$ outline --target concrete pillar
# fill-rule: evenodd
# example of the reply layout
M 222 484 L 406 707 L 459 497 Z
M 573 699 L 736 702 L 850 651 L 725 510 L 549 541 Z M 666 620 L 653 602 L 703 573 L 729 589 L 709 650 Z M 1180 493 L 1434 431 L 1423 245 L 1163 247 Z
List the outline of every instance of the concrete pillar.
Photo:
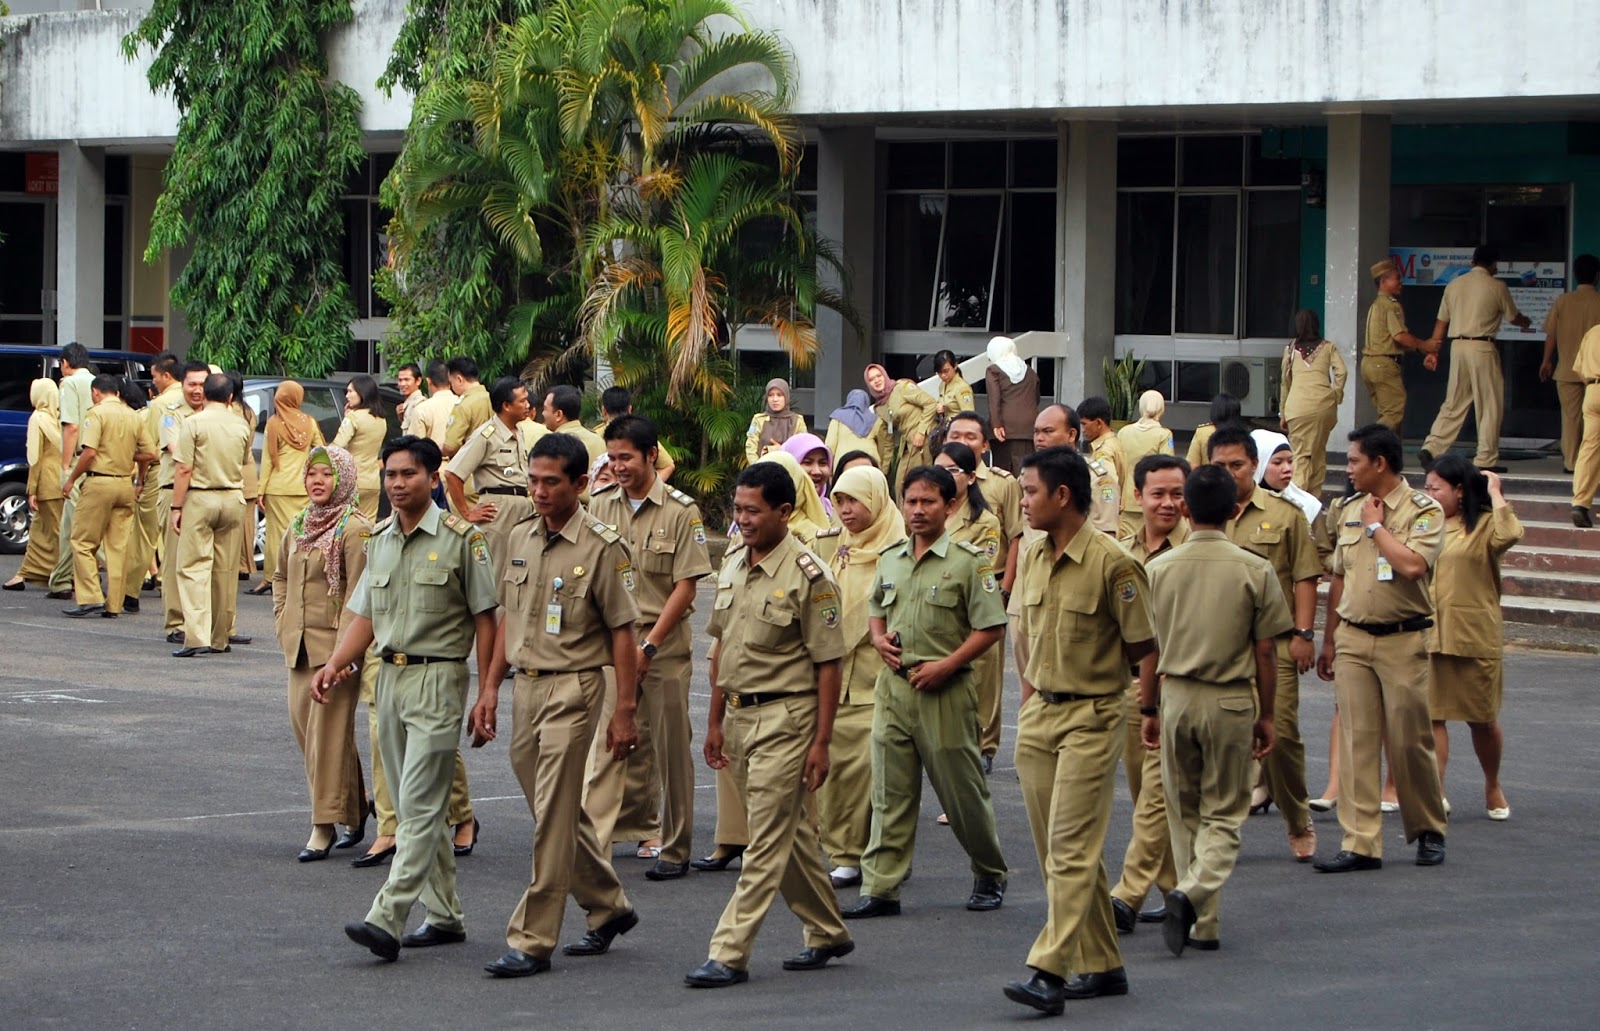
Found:
M 57 267 L 57 341 L 62 344 L 78 342 L 94 349 L 103 346 L 105 314 L 104 282 L 105 266 L 105 150 L 68 143 L 60 147 Z
M 1328 126 L 1327 212 L 1324 335 L 1339 344 L 1350 371 L 1345 398 L 1328 445 L 1330 451 L 1343 452 L 1345 436 L 1355 427 L 1374 421 L 1375 409 L 1360 379 L 1358 352 L 1364 345 L 1365 314 L 1376 294 L 1367 270 L 1388 254 L 1391 180 L 1391 124 L 1388 115 L 1330 115 Z
M 1116 224 L 1117 124 L 1104 121 L 1072 121 L 1058 123 L 1059 156 L 1058 163 L 1058 265 L 1057 330 L 1068 336 L 1068 350 L 1060 359 L 1059 399 L 1074 406 L 1085 397 L 1103 392 L 1103 361 L 1114 356 Z
M 860 315 L 865 333 L 859 333 L 843 317 L 829 309 L 818 309 L 817 320 L 819 342 L 813 407 L 819 435 L 825 432 L 827 415 L 842 403 L 846 392 L 861 385 L 861 370 L 873 360 L 872 338 L 875 328 L 875 284 L 877 229 L 876 186 L 877 168 L 875 130 L 872 126 L 820 129 L 818 140 L 817 228 L 819 235 L 837 245 L 849 267 L 850 281 L 844 284 L 832 283 L 824 272 L 824 284 L 843 288 Z

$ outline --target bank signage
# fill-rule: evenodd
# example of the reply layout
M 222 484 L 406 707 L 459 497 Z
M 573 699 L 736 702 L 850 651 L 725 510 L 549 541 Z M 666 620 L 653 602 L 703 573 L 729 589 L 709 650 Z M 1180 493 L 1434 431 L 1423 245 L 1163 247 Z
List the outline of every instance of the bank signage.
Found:
M 1497 338 L 1507 340 L 1543 339 L 1543 323 L 1554 300 L 1566 290 L 1566 267 L 1564 262 L 1499 262 L 1496 277 L 1506 282 L 1516 307 L 1530 319 L 1531 328 L 1523 331 L 1508 322 L 1502 324 Z M 1391 247 L 1390 252 L 1400 271 L 1403 285 L 1419 287 L 1442 287 L 1471 269 L 1472 248 L 1419 248 Z

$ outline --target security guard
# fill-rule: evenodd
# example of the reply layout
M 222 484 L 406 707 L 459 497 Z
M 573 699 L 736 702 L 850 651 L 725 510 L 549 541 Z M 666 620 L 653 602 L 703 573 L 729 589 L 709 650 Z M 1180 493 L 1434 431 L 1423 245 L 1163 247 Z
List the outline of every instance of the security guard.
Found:
M 506 936 L 509 950 L 484 968 L 498 978 L 526 977 L 549 969 L 569 892 L 588 915 L 588 933 L 562 950 L 569 956 L 600 955 L 639 922 L 609 859 L 609 843 L 601 844 L 581 802 L 590 743 L 597 731 L 604 687 L 603 666 L 615 666 L 618 700 L 604 738 L 615 762 L 623 763 L 636 746 L 637 623 L 640 613 L 634 597 L 636 576 L 627 545 L 617 533 L 583 509 L 578 496 L 586 489 L 589 464 L 583 445 L 566 435 L 549 434 L 533 445 L 527 477 L 537 515 L 514 528 L 499 600 L 504 610 L 487 676 L 480 677 L 479 696 L 470 716 L 475 748 L 495 737 L 499 685 L 509 664 L 516 668 L 509 756 L 534 820 L 532 878 L 509 921 Z
M 431 499 L 441 460 L 437 445 L 424 438 L 403 435 L 385 443 L 382 456 L 386 493 L 394 512 L 370 537 L 366 568 L 348 605 L 353 616 L 328 662 L 312 677 L 312 698 L 320 703 L 370 647 L 379 668 L 377 690 L 378 728 L 393 780 L 399 789 L 396 854 L 388 876 L 363 921 L 345 925 L 346 936 L 388 962 L 398 958 L 400 947 L 429 947 L 465 941 L 464 918 L 456 889 L 454 856 L 444 819 L 468 684 L 467 654 L 476 651 L 481 684 L 499 673 L 493 668 L 495 589 L 487 541 L 471 524 L 436 507 Z M 409 911 L 420 897 L 427 915 L 418 930 L 401 937 Z
M 738 881 L 711 939 L 707 961 L 684 977 L 690 987 L 717 988 L 745 982 L 755 937 L 779 892 L 804 927 L 806 948 L 783 963 L 786 970 L 813 970 L 854 950 L 819 851 L 813 795 L 827 778 L 832 730 L 839 695 L 844 647 L 837 585 L 816 555 L 793 539 L 786 524 L 797 497 L 790 473 L 775 462 L 758 462 L 743 470 L 736 481 L 733 508 L 745 546 L 723 560 L 708 632 L 715 640 L 711 655 L 712 694 L 703 751 L 708 766 L 727 770 L 751 832 Z
M 137 483 L 136 515 L 123 582 L 123 594 L 132 605 L 124 605 L 127 611 L 138 611 L 142 589 L 152 561 L 159 554 L 166 521 L 161 510 L 162 492 L 159 475 L 152 475 L 147 468 Z M 166 352 L 156 358 L 152 365 L 152 382 L 157 394 L 140 414 L 151 441 L 158 443 L 168 404 L 182 404 L 181 363 L 174 354 Z M 168 460 L 163 452 L 160 459 Z
M 1445 521 L 1441 506 L 1428 495 L 1411 489 L 1401 475 L 1402 455 L 1399 437 L 1382 425 L 1369 425 L 1351 433 L 1346 466 L 1357 494 L 1332 504 L 1327 518 L 1335 540 L 1324 645 L 1317 665 L 1320 678 L 1334 682 L 1340 722 L 1339 820 L 1344 832 L 1341 852 L 1315 869 L 1335 873 L 1381 868 L 1383 845 L 1380 751 L 1385 740 L 1398 794 L 1406 842 L 1417 840 L 1417 865 L 1436 865 L 1444 861 L 1447 820 L 1437 768 L 1428 702 L 1428 662 L 1426 630 L 1433 625 L 1429 583 L 1432 567 L 1443 547 Z
M 1066 999 L 1126 993 L 1127 983 L 1117 940 L 1103 849 L 1113 805 L 1116 766 L 1125 745 L 1122 707 L 1129 665 L 1141 662 L 1153 649 L 1145 576 L 1137 561 L 1115 542 L 1088 525 L 1090 480 L 1088 463 L 1070 447 L 1050 447 L 1023 460 L 1023 509 L 1031 527 L 1047 535 L 1026 552 L 1019 574 L 1022 634 L 1030 640 L 1030 654 L 1022 675 L 1023 702 L 1019 714 L 1015 762 L 1048 900 L 1048 917 L 1026 959 L 1033 976 L 1005 986 L 1007 998 L 1047 1013 L 1061 1014 Z
M 205 408 L 180 424 L 175 456 L 176 466 L 171 519 L 177 542 L 178 587 L 184 620 L 184 647 L 174 652 L 174 657 L 186 658 L 230 650 L 228 638 L 233 626 L 237 602 L 237 560 L 244 517 L 244 465 L 251 460 L 252 434 L 247 424 L 228 407 L 234 388 L 227 375 L 209 374 L 204 383 Z
M 68 496 L 81 478 L 83 485 L 76 502 L 76 513 L 71 535 L 74 588 L 77 606 L 63 611 L 71 618 L 97 614 L 116 619 L 124 603 L 125 562 L 134 520 L 136 497 L 133 481 L 136 467 L 141 481 L 148 464 L 156 458 L 155 444 L 142 417 L 122 402 L 115 377 L 100 374 L 91 381 L 92 406 L 83 419 L 78 456 L 62 488 Z M 102 593 L 96 554 L 104 546 L 108 594 Z
M 1407 330 L 1404 314 L 1399 298 L 1402 291 L 1402 279 L 1396 263 L 1388 257 L 1370 267 L 1370 272 L 1378 292 L 1367 314 L 1364 347 L 1359 372 L 1378 411 L 1378 422 L 1401 434 L 1406 402 L 1406 394 L 1401 364 L 1404 349 L 1413 349 L 1425 354 L 1438 353 L 1438 342 L 1416 337 Z
M 527 390 L 515 377 L 504 377 L 494 382 L 489 395 L 496 415 L 471 435 L 447 465 L 444 475 L 445 488 L 454 509 L 469 522 L 479 526 L 488 538 L 497 581 L 504 577 L 511 528 L 531 517 L 534 508 L 528 494 L 524 459 L 536 441 L 549 431 L 527 419 L 530 409 Z M 478 501 L 469 505 L 465 489 L 469 480 Z
M 976 911 L 997 910 L 1003 902 L 1007 871 L 995 828 L 993 806 L 978 744 L 976 659 L 1000 640 L 1006 619 L 996 577 L 981 547 L 954 543 L 946 530 L 947 512 L 958 490 L 951 473 L 937 466 L 918 466 L 908 472 L 901 483 L 901 507 L 912 539 L 883 552 L 869 604 L 869 625 L 873 643 L 886 663 L 876 682 L 873 736 L 873 831 L 863 862 L 860 900 L 843 914 L 849 919 L 899 915 L 899 891 L 912 863 L 924 768 L 947 816 L 951 830 L 969 857 L 975 881 L 966 908 Z
M 163 631 L 167 643 L 180 644 L 184 638 L 184 617 L 178 585 L 179 581 L 178 543 L 171 512 L 176 473 L 176 454 L 179 425 L 205 407 L 204 386 L 210 370 L 205 363 L 192 361 L 184 364 L 180 383 L 181 396 L 150 406 L 157 409 L 160 420 L 157 441 L 160 453 L 158 476 L 160 493 L 158 507 L 163 536 L 160 584 L 164 614 Z
M 444 458 L 450 459 L 459 451 L 471 434 L 494 417 L 494 410 L 488 389 L 480 383 L 477 363 L 469 357 L 459 356 L 446 363 L 451 390 L 458 400 L 446 420 L 445 439 L 442 449 Z
M 604 432 L 617 483 L 593 495 L 591 513 L 626 539 L 636 565 L 635 592 L 640 611 L 638 634 L 639 702 L 651 731 L 664 804 L 661 853 L 646 875 L 651 880 L 677 879 L 687 874 L 692 844 L 695 773 L 688 700 L 692 669 L 690 616 L 698 581 L 712 571 L 700 510 L 690 497 L 669 487 L 655 472 L 659 443 L 654 422 L 634 414 L 614 418 Z M 610 762 L 592 753 L 585 806 L 602 842 L 608 844 L 624 801 L 627 764 Z
M 1600 326 L 1585 333 L 1573 366 L 1585 383 L 1583 403 L 1584 427 L 1582 441 L 1574 468 L 1574 482 L 1571 516 L 1575 525 L 1586 528 L 1594 525 L 1590 509 L 1600 485 Z

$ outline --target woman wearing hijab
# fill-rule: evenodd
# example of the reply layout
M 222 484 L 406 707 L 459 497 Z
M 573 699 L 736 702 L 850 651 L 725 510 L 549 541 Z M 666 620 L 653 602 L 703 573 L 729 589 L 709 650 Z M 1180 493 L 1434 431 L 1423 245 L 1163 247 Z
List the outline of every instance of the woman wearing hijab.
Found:
M 830 877 L 835 888 L 860 884 L 860 859 L 869 842 L 871 826 L 871 737 L 876 677 L 884 665 L 868 634 L 868 603 L 881 554 L 907 538 L 902 517 L 881 471 L 868 465 L 845 470 L 834 485 L 833 496 L 843 530 L 835 553 L 826 556 L 839 584 L 841 626 L 848 651 L 844 658 L 839 701 L 830 751 L 832 765 L 829 776 L 816 795 L 822 844 L 832 866 Z
M 25 448 L 28 467 L 26 494 L 32 515 L 29 540 L 23 562 L 17 574 L 2 585 L 5 590 L 22 591 L 28 581 L 47 586 L 59 556 L 59 532 L 64 502 L 62 488 L 61 426 L 59 412 L 59 388 L 53 379 L 39 378 L 31 383 L 30 398 L 33 408 L 27 423 Z
M 789 522 L 790 533 L 802 544 L 809 548 L 813 547 L 818 533 L 829 529 L 830 521 L 819 494 L 810 476 L 793 456 L 780 448 L 761 457 L 758 461 L 777 463 L 788 472 L 795 488 L 797 500 Z
M 1327 541 L 1326 527 L 1319 518 L 1323 508 L 1321 500 L 1293 483 L 1293 473 L 1296 464 L 1289 439 L 1281 434 L 1268 430 L 1257 429 L 1251 432 L 1259 457 L 1256 474 L 1257 483 L 1279 493 L 1303 512 L 1309 522 L 1313 539 L 1317 544 L 1319 555 L 1325 563 L 1331 551 L 1331 542 Z
M 388 430 L 377 382 L 372 376 L 362 374 L 353 377 L 346 387 L 347 408 L 332 444 L 349 450 L 357 465 L 357 505 L 369 520 L 377 520 L 381 480 L 381 449 Z
M 1322 491 L 1326 474 L 1326 452 L 1329 436 L 1337 420 L 1337 410 L 1343 399 L 1348 370 L 1336 344 L 1322 338 L 1319 318 L 1311 309 L 1302 309 L 1295 318 L 1296 338 L 1286 347 L 1282 361 L 1281 386 L 1281 426 L 1288 434 L 1293 449 L 1296 485 L 1315 495 Z
M 937 402 L 911 380 L 891 380 L 885 366 L 871 363 L 864 371 L 864 380 L 873 400 L 878 417 L 887 427 L 892 443 L 889 453 L 882 456 L 887 480 L 893 485 L 902 473 L 929 461 L 928 437 L 933 427 Z
M 768 382 L 765 393 L 766 408 L 754 415 L 747 431 L 745 451 L 747 465 L 781 446 L 790 437 L 808 432 L 804 417 L 791 408 L 791 387 L 783 378 L 774 378 Z
M 264 544 L 264 567 L 269 577 L 278 566 L 278 552 L 285 531 L 291 521 L 306 504 L 305 471 L 311 448 L 325 444 L 321 428 L 314 419 L 302 411 L 305 390 L 297 381 L 285 380 L 275 389 L 274 413 L 267 421 L 262 453 L 260 483 L 261 505 L 266 521 Z M 265 580 L 248 594 L 265 594 L 271 587 Z
M 303 752 L 313 825 L 311 836 L 297 858 L 302 863 L 326 859 L 332 847 L 349 848 L 361 840 L 368 808 L 354 729 L 358 690 L 355 676 L 343 681 L 322 705 L 313 700 L 310 689 L 313 676 L 333 653 L 341 629 L 352 618 L 347 606 L 364 569 L 366 541 L 373 526 L 354 503 L 358 472 L 351 454 L 339 447 L 317 447 L 303 461 L 302 482 L 309 504 L 296 514 L 280 539 L 272 575 L 275 629 L 288 669 L 288 705 L 295 736 Z M 335 842 L 336 825 L 344 825 L 348 831 Z
M 880 469 L 892 454 L 888 425 L 874 412 L 871 397 L 866 390 L 856 389 L 847 394 L 845 404 L 832 412 L 825 443 L 832 453 L 841 455 L 858 452 L 871 456 Z
M 994 439 L 994 463 L 1015 474 L 1020 473 L 1020 460 L 1033 451 L 1032 432 L 1039 410 L 1040 390 L 1036 372 L 1017 354 L 1014 341 L 1008 337 L 993 337 L 985 350 L 991 364 L 985 373 L 990 422 Z
M 1135 536 L 1142 530 L 1143 514 L 1137 498 L 1134 471 L 1140 459 L 1152 454 L 1175 455 L 1173 435 L 1160 421 L 1164 413 L 1165 401 L 1161 392 L 1152 389 L 1141 393 L 1138 403 L 1139 420 L 1116 431 L 1116 437 L 1123 455 L 1123 477 L 1121 485 L 1122 510 L 1119 531 L 1121 537 Z
M 831 527 L 837 527 L 839 522 L 830 498 L 830 491 L 833 475 L 832 452 L 819 436 L 809 433 L 803 433 L 789 438 L 781 448 L 798 462 L 809 478 L 818 495 Z

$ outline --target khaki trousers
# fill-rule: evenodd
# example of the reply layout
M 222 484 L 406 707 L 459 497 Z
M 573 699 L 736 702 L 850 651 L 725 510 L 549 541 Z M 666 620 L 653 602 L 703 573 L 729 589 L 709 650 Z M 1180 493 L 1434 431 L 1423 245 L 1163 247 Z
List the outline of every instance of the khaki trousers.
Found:
M 379 739 L 398 775 L 395 799 L 397 815 L 396 850 L 385 885 L 378 891 L 365 920 L 400 938 L 412 905 L 420 899 L 426 911 L 425 922 L 450 931 L 464 929 L 464 918 L 457 890 L 454 855 L 445 820 L 451 766 L 460 732 L 469 677 L 465 662 L 398 667 L 383 662 L 377 674 L 376 703 Z
M 379 501 L 382 491 L 381 486 L 371 491 L 361 491 L 356 508 L 374 522 L 378 521 Z
M 1169 827 L 1179 879 L 1175 889 L 1186 893 L 1198 916 L 1191 933 L 1196 940 L 1219 940 L 1220 891 L 1237 863 L 1240 844 L 1240 830 L 1248 814 L 1252 785 L 1252 729 L 1258 709 L 1252 684 L 1246 681 L 1225 686 L 1170 676 L 1164 680 L 1161 710 L 1161 753 Z
M 76 501 L 83 491 L 85 476 L 64 500 L 58 525 L 58 542 L 56 562 L 47 585 L 51 592 L 62 592 L 75 589 L 72 535 Z
M 366 796 L 359 755 L 355 741 L 355 714 L 359 693 L 357 685 L 342 685 L 334 689 L 325 704 L 318 704 L 311 698 L 310 687 L 316 667 L 298 666 L 288 672 L 288 710 L 296 739 L 303 752 L 308 793 L 311 803 L 313 824 L 342 824 L 349 827 L 360 827 L 366 806 Z
M 1575 469 L 1577 457 L 1583 437 L 1584 405 L 1586 386 L 1581 380 L 1565 381 L 1558 380 L 1556 384 L 1560 408 L 1561 424 L 1560 442 L 1564 468 Z
M 377 819 L 377 837 L 395 836 L 398 821 L 382 757 L 376 700 L 376 686 L 380 662 L 375 652 L 370 650 L 362 668 L 360 700 L 368 705 L 368 717 L 373 803 Z M 447 826 L 451 828 L 473 821 L 474 815 L 464 763 L 458 746 L 456 752 L 447 808 Z
M 1000 641 L 980 655 L 974 664 L 974 673 L 977 679 L 980 754 L 992 757 L 998 754 L 1002 735 L 1005 645 L 1003 636 Z
M 256 498 L 246 498 L 241 520 L 240 539 L 240 565 L 239 572 L 251 576 L 257 572 L 254 556 L 254 545 L 259 514 Z
M 509 559 L 509 539 L 513 526 L 534 514 L 531 499 L 525 494 L 513 495 L 487 494 L 480 497 L 480 501 L 496 505 L 498 510 L 496 517 L 485 523 L 477 524 L 487 540 L 497 583 L 503 578 Z
M 237 557 L 245 507 L 240 490 L 192 490 L 186 495 L 181 529 L 177 543 L 178 593 L 182 613 L 186 647 L 226 648 L 234 620 L 238 596 Z
M 1060 976 L 1107 971 L 1122 966 L 1109 893 L 1104 843 L 1112 812 L 1116 766 L 1124 748 L 1120 695 L 1110 694 L 1100 698 L 1048 704 L 1035 694 L 1020 708 L 1015 760 L 1036 854 L 1045 883 L 1048 907 L 1046 921 L 1030 950 L 1026 965 Z
M 1329 407 L 1312 415 L 1295 417 L 1286 421 L 1294 465 L 1292 483 L 1317 496 L 1321 496 L 1327 472 L 1327 443 L 1338 416 L 1337 409 Z M 1270 456 L 1262 455 L 1259 459 L 1264 463 Z
M 752 708 L 727 710 L 724 720 L 724 751 L 736 795 L 746 814 L 750 840 L 742 859 L 738 881 L 713 933 L 708 957 L 738 970 L 747 970 L 755 939 L 778 893 L 803 925 L 805 946 L 824 949 L 851 940 L 819 851 L 814 801 L 804 784 L 805 760 L 816 734 L 817 695 L 806 692 Z
M 1377 355 L 1363 356 L 1360 366 L 1361 377 L 1377 410 L 1376 421 L 1392 429 L 1397 435 L 1401 435 L 1407 396 L 1404 384 L 1402 364 L 1397 358 Z
M 87 475 L 79 493 L 71 538 L 74 593 L 78 605 L 104 605 L 106 612 L 121 612 L 125 595 L 120 593 L 124 579 L 127 550 L 134 519 L 135 493 L 130 480 L 120 477 Z M 102 592 L 97 555 L 103 545 L 106 561 L 107 583 L 111 597 Z
M 886 668 L 879 674 L 875 687 L 875 710 L 872 734 L 872 835 L 862 861 L 862 895 L 894 900 L 912 864 L 924 770 L 948 818 L 950 829 L 970 858 L 973 876 L 1004 881 L 1007 871 L 996 832 L 992 801 L 978 746 L 976 679 L 972 672 L 954 678 L 937 691 L 915 691 L 907 681 Z
M 130 536 L 122 588 L 123 597 L 138 599 L 142 592 L 143 581 L 148 574 L 151 563 L 159 548 L 163 534 L 160 522 L 159 499 L 161 491 L 152 477 L 146 480 L 144 487 L 137 495 L 133 527 Z
M 158 507 L 158 516 L 162 528 L 163 540 L 161 552 L 162 560 L 159 580 L 163 606 L 163 634 L 169 634 L 184 627 L 183 610 L 178 586 L 179 582 L 178 535 L 173 530 L 171 518 L 171 504 L 174 490 L 170 487 L 159 488 Z
M 286 495 L 270 494 L 265 496 L 264 574 L 269 581 L 277 565 L 284 535 L 297 514 L 308 506 L 309 500 L 307 495 Z
M 38 500 L 37 509 L 32 515 L 29 541 L 19 573 L 27 582 L 48 586 L 57 561 L 60 544 L 60 526 L 64 501 L 59 498 L 51 500 Z
M 717 821 L 715 831 L 715 842 L 719 845 L 737 846 L 750 844 L 750 832 L 746 812 L 728 768 L 717 771 L 716 782 Z
M 1173 860 L 1159 750 L 1146 750 L 1142 744 L 1142 718 L 1139 713 L 1138 686 L 1136 681 L 1125 694 L 1124 719 L 1126 738 L 1122 760 L 1133 805 L 1132 834 L 1125 852 L 1119 880 L 1109 893 L 1136 910 L 1140 908 L 1151 887 L 1155 886 L 1164 894 L 1177 884 Z
M 1588 508 L 1593 504 L 1595 495 L 1600 488 L 1600 384 L 1591 384 L 1586 387 L 1583 402 L 1583 440 L 1575 463 L 1573 505 Z
M 1277 643 L 1277 682 L 1274 711 L 1275 745 L 1260 764 L 1268 793 L 1283 817 L 1288 831 L 1291 835 L 1303 833 L 1311 824 L 1305 770 L 1305 749 L 1298 724 L 1299 674 L 1285 639 Z
M 836 713 L 830 750 L 830 771 L 816 798 L 823 851 L 833 866 L 859 868 L 870 841 L 872 821 L 872 729 L 875 706 L 869 702 L 865 704 L 840 704 Z
M 622 841 L 638 843 L 660 839 L 662 832 L 662 804 L 661 779 L 648 716 L 639 710 L 636 721 L 639 733 L 639 745 L 624 763 L 625 781 L 622 791 L 622 799 L 616 822 L 611 831 L 611 843 Z M 606 726 L 614 712 L 615 696 L 613 690 L 608 692 L 606 705 L 602 711 L 600 727 Z M 608 689 L 612 687 L 613 669 L 606 667 Z M 605 751 L 602 747 L 591 746 L 591 756 Z M 597 742 L 604 736 L 597 733 Z
M 1426 830 L 1445 834 L 1447 823 L 1435 757 L 1428 698 L 1429 661 L 1423 632 L 1376 637 L 1345 623 L 1338 630 L 1335 664 L 1335 697 L 1340 716 L 1338 817 L 1344 833 L 1341 849 L 1380 859 L 1383 851 L 1380 759 L 1385 735 L 1407 843 Z
M 1492 341 L 1452 340 L 1453 352 L 1445 400 L 1423 445 L 1434 456 L 1442 455 L 1455 442 L 1463 427 L 1469 410 L 1475 413 L 1478 444 L 1474 462 L 1480 469 L 1498 465 L 1500 430 L 1503 418 L 1504 398 L 1504 382 L 1499 353 Z
M 534 823 L 531 881 L 510 919 L 506 939 L 510 948 L 548 959 L 557 943 L 569 892 L 588 915 L 590 930 L 632 910 L 609 859 L 609 846 L 602 846 L 582 805 L 584 774 L 591 740 L 597 729 L 605 682 L 599 669 L 534 678 L 518 672 L 515 680 L 510 751 L 512 767 L 525 795 Z

